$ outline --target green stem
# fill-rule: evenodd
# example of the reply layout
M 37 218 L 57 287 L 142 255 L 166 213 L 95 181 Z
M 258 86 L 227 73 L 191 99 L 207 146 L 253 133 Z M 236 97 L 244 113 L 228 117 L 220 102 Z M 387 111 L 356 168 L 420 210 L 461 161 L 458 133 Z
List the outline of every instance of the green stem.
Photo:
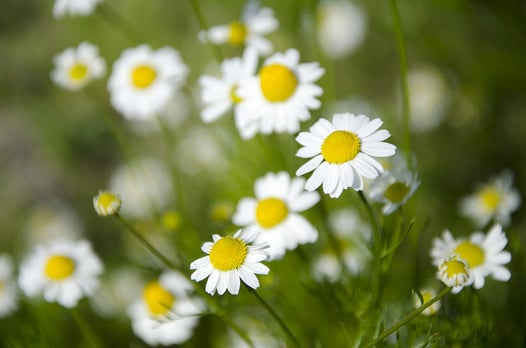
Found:
M 284 322 L 279 316 L 265 300 L 253 289 L 246 286 L 249 291 L 253 294 L 260 303 L 269 313 L 276 321 L 286 334 L 294 345 L 297 347 L 301 347 L 301 346 L 298 341 Z
M 126 33 L 125 34 L 131 39 L 135 41 L 144 41 L 142 37 L 139 34 L 137 30 L 132 23 L 123 17 L 120 13 L 115 10 L 104 1 L 99 8 L 99 12 L 106 21 L 112 26 L 116 26 L 116 24 L 121 24 L 117 26 Z
M 90 346 L 95 348 L 102 347 L 102 345 L 92 329 L 88 324 L 85 319 L 80 312 L 78 308 L 72 308 L 71 311 L 74 320 L 77 325 L 82 333 L 85 337 Z
M 412 167 L 411 152 L 411 141 L 410 118 L 410 100 L 407 77 L 408 73 L 408 62 L 401 22 L 396 0 L 390 0 L 391 8 L 391 12 L 393 23 L 399 58 L 401 78 L 400 77 L 402 94 L 402 106 L 404 134 L 404 145 L 408 164 L 410 168 Z
M 398 330 L 404 326 L 415 318 L 426 309 L 441 299 L 453 289 L 451 287 L 447 287 L 443 289 L 442 288 L 441 292 L 427 302 L 426 302 L 416 309 L 411 312 L 401 319 L 390 328 L 381 333 L 378 337 L 371 342 L 364 346 L 364 348 L 371 348 L 380 343 L 384 340 L 390 335 Z
M 208 31 L 208 26 L 206 21 L 202 13 L 201 9 L 199 5 L 198 0 L 191 0 L 191 3 L 193 11 L 196 16 L 202 31 Z M 223 61 L 223 56 L 221 52 L 217 46 L 213 44 L 207 39 L 206 40 L 206 41 L 209 46 L 212 50 L 214 54 L 216 60 L 219 64 Z

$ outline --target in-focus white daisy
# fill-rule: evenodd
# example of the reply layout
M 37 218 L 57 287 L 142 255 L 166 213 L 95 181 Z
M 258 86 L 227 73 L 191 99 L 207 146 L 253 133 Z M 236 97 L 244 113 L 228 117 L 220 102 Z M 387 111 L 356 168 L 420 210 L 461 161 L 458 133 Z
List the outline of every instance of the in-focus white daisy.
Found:
M 243 57 L 237 57 L 229 59 L 225 59 L 221 64 L 221 70 L 222 76 L 219 78 L 212 76 L 205 75 L 200 78 L 199 82 L 201 89 L 201 98 L 205 106 L 201 113 L 202 120 L 207 123 L 214 121 L 227 112 L 237 107 L 242 100 L 237 94 L 237 89 L 241 81 L 254 75 L 257 67 L 258 59 L 257 52 L 253 49 L 247 48 L 244 53 Z
M 442 239 L 435 238 L 433 242 L 433 246 L 431 250 L 431 256 L 435 265 L 439 265 L 442 260 L 449 257 L 454 254 L 467 262 L 473 275 L 473 285 L 475 289 L 481 289 L 484 285 L 486 276 L 491 276 L 495 279 L 501 281 L 508 281 L 511 276 L 510 270 L 503 266 L 511 261 L 511 255 L 508 251 L 504 251 L 507 241 L 506 236 L 502 229 L 501 225 L 495 224 L 489 231 L 487 236 L 480 232 L 476 232 L 471 235 L 469 240 L 460 239 L 456 240 L 448 230 L 444 231 Z
M 91 81 L 100 78 L 104 75 L 106 70 L 105 61 L 99 54 L 98 47 L 88 42 L 81 42 L 77 48 L 69 48 L 53 57 L 55 67 L 51 74 L 51 79 L 59 86 L 73 91 L 81 89 Z
M 414 306 L 417 308 L 428 302 L 432 299 L 437 295 L 436 291 L 433 289 L 428 288 L 424 289 L 421 289 L 420 292 L 422 296 L 423 304 L 416 292 L 413 297 Z M 437 301 L 420 313 L 427 316 L 433 315 L 437 313 L 441 306 L 441 301 Z
M 91 296 L 99 285 L 99 276 L 103 270 L 103 264 L 92 250 L 90 242 L 83 240 L 74 242 L 61 240 L 44 245 L 38 245 L 33 252 L 21 265 L 18 282 L 20 287 L 27 296 L 34 297 L 43 292 L 45 300 L 49 302 L 56 302 L 68 308 L 75 307 L 81 298 Z
M 67 14 L 72 15 L 78 15 L 85 16 L 91 14 L 95 8 L 98 3 L 102 2 L 102 0 L 55 0 L 53 11 L 54 17 L 58 18 L 62 17 Z
M 278 28 L 279 24 L 271 8 L 260 8 L 249 4 L 244 12 L 243 17 L 240 21 L 234 21 L 226 25 L 215 26 L 210 28 L 207 32 L 201 34 L 202 38 L 218 45 L 223 44 L 228 44 L 232 46 L 243 46 L 255 48 L 260 55 L 267 55 L 272 52 L 273 48 L 272 43 L 263 37 L 273 32 Z
M 181 344 L 189 339 L 192 335 L 194 327 L 198 324 L 200 314 L 205 306 L 201 300 L 188 294 L 193 290 L 188 280 L 182 275 L 173 271 L 162 273 L 159 279 L 148 283 L 142 291 L 142 297 L 131 305 L 128 311 L 132 321 L 133 332 L 144 341 L 150 345 L 164 345 Z
M 468 264 L 464 259 L 460 258 L 455 254 L 454 254 L 448 258 L 443 260 L 438 264 L 438 268 L 437 277 L 447 286 L 452 288 L 452 293 L 457 293 L 461 291 L 465 286 L 470 286 L 473 282 L 473 278 L 471 270 Z
M 382 210 L 384 215 L 388 215 L 395 211 L 400 206 L 405 204 L 410 197 L 414 194 L 420 183 L 417 179 L 417 175 L 408 170 L 394 169 L 383 173 L 372 182 L 369 187 L 369 197 L 374 201 L 384 203 Z
M 314 171 L 306 183 L 306 189 L 310 191 L 316 190 L 322 183 L 324 193 L 328 194 L 333 198 L 339 197 L 344 190 L 350 187 L 358 191 L 363 189 L 363 177 L 373 179 L 383 172 L 383 166 L 372 157 L 388 157 L 394 155 L 396 149 L 394 145 L 384 142 L 391 134 L 386 130 L 378 128 L 384 123 L 379 118 L 371 120 L 367 116 L 344 113 L 334 115 L 332 123 L 322 117 L 313 125 L 308 132 L 301 132 L 295 140 L 304 146 L 297 151 L 296 156 L 311 159 L 297 170 L 296 175 L 300 176 L 309 172 Z
M 147 45 L 141 45 L 136 47 L 125 50 L 114 63 L 112 72 L 108 82 L 108 88 L 113 107 L 122 114 L 125 118 L 133 120 L 147 120 L 161 113 L 185 81 L 188 73 L 188 68 L 184 63 L 178 51 L 170 47 L 164 47 L 154 51 Z
M 481 185 L 474 194 L 464 198 L 460 203 L 460 210 L 463 215 L 471 219 L 476 226 L 482 227 L 492 220 L 506 226 L 510 223 L 512 213 L 517 210 L 521 202 L 521 198 L 519 193 L 513 186 L 513 174 L 509 171 L 505 171 L 493 178 L 487 183 Z
M 291 178 L 289 174 L 285 172 L 278 173 L 268 173 L 263 177 L 256 180 L 254 186 L 255 198 L 246 197 L 240 200 L 232 219 L 234 224 L 255 229 L 261 232 L 256 243 L 268 242 L 269 246 L 270 260 L 282 258 L 286 251 L 295 249 L 298 245 L 315 242 L 319 236 L 315 227 L 310 224 L 307 219 L 298 214 L 312 207 L 321 199 L 317 192 L 304 192 L 305 179 L 301 178 Z
M 337 59 L 350 54 L 355 51 L 363 41 L 365 35 L 367 19 L 363 10 L 357 6 L 348 2 L 339 0 L 335 1 L 325 1 L 319 3 L 318 12 L 318 30 L 317 35 L 320 46 L 324 52 L 330 57 Z
M 0 254 L 0 318 L 5 317 L 12 313 L 18 308 L 17 289 L 16 281 L 13 274 L 13 265 L 11 259 L 8 255 L 4 254 Z
M 93 198 L 93 204 L 96 211 L 98 215 L 103 216 L 110 216 L 118 213 L 122 202 L 120 198 L 117 194 L 107 191 L 101 191 Z
M 300 58 L 299 51 L 295 49 L 290 49 L 283 53 L 276 53 L 266 60 L 256 76 L 241 81 L 236 93 L 243 101 L 236 110 L 236 124 L 243 138 L 251 138 L 257 133 L 269 134 L 273 132 L 280 133 L 297 133 L 300 128 L 300 122 L 310 119 L 310 109 L 319 109 L 321 102 L 317 99 L 323 92 L 322 88 L 313 83 L 324 74 L 324 69 L 317 62 L 307 63 L 299 63 Z
M 207 283 L 205 288 L 206 292 L 212 295 L 217 291 L 219 295 L 223 295 L 227 290 L 233 295 L 238 295 L 240 286 L 240 279 L 248 286 L 254 289 L 259 288 L 259 282 L 255 274 L 268 274 L 269 268 L 260 262 L 268 259 L 269 255 L 267 251 L 268 244 L 264 243 L 256 244 L 252 244 L 258 236 L 259 232 L 249 229 L 240 229 L 232 236 L 228 236 L 222 237 L 216 234 L 213 235 L 213 242 L 205 242 L 201 248 L 208 255 L 191 262 L 190 269 L 195 269 L 190 278 L 198 282 L 208 277 Z

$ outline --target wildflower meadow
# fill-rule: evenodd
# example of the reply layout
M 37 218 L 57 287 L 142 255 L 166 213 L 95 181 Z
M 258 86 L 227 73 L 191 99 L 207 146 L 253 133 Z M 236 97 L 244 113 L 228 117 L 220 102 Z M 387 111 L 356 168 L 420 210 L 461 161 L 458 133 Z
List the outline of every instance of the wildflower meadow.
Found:
M 118 0 L 8 0 L 0 14 L 0 174 L 2 179 L 0 221 L 0 347 L 314 347 L 526 347 L 526 217 L 523 206 L 526 178 L 526 8 L 523 1 L 308 0 L 304 1 Z

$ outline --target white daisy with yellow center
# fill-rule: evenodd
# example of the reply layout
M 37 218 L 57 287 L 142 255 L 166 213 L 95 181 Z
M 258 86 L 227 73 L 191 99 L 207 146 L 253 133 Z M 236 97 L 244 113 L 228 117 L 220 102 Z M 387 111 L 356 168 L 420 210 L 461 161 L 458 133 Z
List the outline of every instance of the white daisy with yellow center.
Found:
M 261 263 L 269 258 L 269 253 L 267 252 L 268 244 L 264 243 L 256 244 L 252 244 L 258 236 L 259 232 L 249 229 L 238 230 L 233 236 L 228 236 L 222 237 L 216 234 L 212 236 L 214 242 L 205 242 L 201 248 L 208 255 L 191 262 L 190 269 L 196 270 L 191 274 L 191 279 L 199 282 L 208 277 L 205 289 L 207 293 L 214 295 L 217 291 L 219 295 L 223 295 L 227 291 L 233 295 L 238 295 L 240 286 L 240 280 L 253 289 L 259 288 L 259 282 L 255 274 L 269 274 L 269 268 Z
M 318 192 L 308 192 L 304 191 L 305 180 L 301 178 L 291 178 L 289 174 L 285 172 L 278 173 L 268 173 L 264 177 L 257 179 L 254 186 L 255 198 L 245 198 L 241 199 L 232 218 L 234 224 L 255 229 L 261 232 L 256 242 L 266 242 L 270 245 L 268 250 L 272 260 L 281 258 L 287 250 L 294 250 L 299 244 L 314 243 L 318 237 L 318 231 L 299 213 L 313 207 L 320 199 Z
M 433 289 L 428 288 L 420 290 L 420 294 L 422 295 L 422 299 L 415 293 L 413 297 L 414 307 L 416 308 L 420 307 L 428 302 L 432 299 L 437 295 L 436 291 Z M 437 313 L 441 306 L 441 301 L 437 301 L 425 309 L 425 310 L 420 313 L 427 316 L 433 315 Z
M 200 314 L 204 308 L 204 303 L 199 299 L 190 295 L 193 289 L 188 280 L 178 272 L 169 271 L 162 274 L 159 278 L 146 284 L 142 291 L 142 296 L 129 307 L 128 312 L 131 319 L 133 332 L 144 341 L 150 345 L 166 345 L 181 344 L 191 338 L 194 329 L 198 323 Z
M 60 240 L 44 245 L 38 245 L 33 252 L 21 265 L 18 282 L 20 287 L 27 296 L 34 297 L 41 293 L 47 302 L 56 302 L 68 308 L 75 307 L 81 298 L 91 296 L 99 286 L 99 277 L 103 270 L 103 265 L 92 249 L 90 244 L 87 240 L 71 241 Z
M 465 286 L 470 286 L 473 282 L 473 274 L 467 262 L 463 259 L 459 257 L 455 254 L 454 254 L 448 258 L 443 260 L 438 264 L 438 268 L 437 277 L 447 286 L 452 288 L 452 293 L 457 293 L 461 291 Z
M 102 2 L 102 0 L 55 0 L 53 8 L 53 13 L 55 18 L 60 18 L 67 14 L 72 15 L 76 15 L 87 16 L 93 12 L 98 3 Z
M 405 204 L 414 193 L 418 187 L 420 183 L 417 179 L 416 174 L 404 169 L 394 169 L 383 173 L 372 182 L 368 190 L 368 194 L 372 201 L 384 203 L 382 210 L 384 215 L 389 215 L 401 206 Z
M 202 33 L 202 37 L 217 45 L 226 44 L 236 47 L 252 47 L 261 55 L 267 55 L 272 52 L 273 48 L 272 43 L 263 37 L 273 32 L 278 28 L 279 24 L 271 8 L 263 8 L 259 9 L 253 6 L 248 8 L 240 21 L 234 21 L 226 25 L 215 26 L 210 28 L 208 32 Z
M 460 203 L 460 210 L 463 215 L 471 219 L 477 226 L 482 227 L 492 220 L 505 226 L 509 225 L 512 213 L 517 210 L 521 202 L 521 198 L 519 193 L 513 186 L 513 174 L 509 171 L 505 171 L 498 176 L 495 177 L 485 184 L 481 185 L 475 193 L 463 199 Z
M 279 133 L 295 133 L 300 130 L 300 122 L 310 119 L 310 110 L 319 108 L 321 104 L 317 98 L 323 93 L 322 88 L 313 83 L 324 74 L 324 69 L 317 63 L 299 63 L 300 57 L 299 51 L 295 49 L 290 49 L 283 53 L 277 53 L 267 59 L 256 76 L 242 81 L 237 90 L 237 95 L 244 101 L 239 106 L 236 113 L 236 124 L 242 137 L 246 139 L 253 137 L 256 133 L 269 134 L 274 132 Z
M 13 266 L 12 262 L 11 257 L 5 254 L 0 254 L 0 318 L 3 318 L 14 312 L 18 308 L 17 289 L 16 281 L 13 275 Z
M 178 51 L 170 47 L 164 47 L 154 51 L 147 45 L 142 45 L 125 50 L 113 65 L 113 69 L 108 84 L 112 106 L 126 118 L 132 120 L 148 120 L 162 112 L 174 97 L 184 83 L 188 74 L 188 68 L 184 63 Z
M 499 281 L 507 281 L 511 278 L 511 273 L 504 265 L 508 264 L 511 260 L 511 255 L 508 251 L 504 251 L 507 241 L 506 236 L 502 229 L 501 225 L 495 224 L 489 231 L 487 236 L 480 232 L 476 232 L 472 234 L 469 240 L 460 239 L 456 240 L 448 230 L 444 231 L 441 239 L 435 238 L 433 242 L 433 246 L 431 250 L 431 256 L 435 265 L 439 265 L 442 260 L 449 257 L 454 254 L 467 262 L 473 274 L 473 288 L 478 289 L 483 288 L 485 281 L 485 277 L 490 276 Z
M 122 202 L 119 196 L 114 193 L 108 191 L 104 191 L 100 190 L 98 195 L 94 197 L 93 201 L 94 207 L 98 215 L 103 216 L 110 216 L 118 213 Z
M 238 87 L 241 81 L 254 75 L 257 65 L 258 57 L 256 51 L 248 47 L 244 53 L 243 57 L 238 57 L 224 60 L 221 65 L 221 78 L 206 75 L 200 78 L 199 82 L 201 89 L 201 98 L 204 104 L 204 108 L 201 112 L 201 117 L 204 122 L 209 123 L 214 121 L 230 110 L 236 109 L 239 104 L 242 100 L 237 94 Z
M 54 83 L 63 88 L 74 91 L 81 89 L 93 80 L 101 78 L 105 74 L 106 68 L 104 59 L 100 57 L 98 47 L 88 42 L 81 42 L 77 48 L 69 48 L 53 57 L 55 67 L 51 73 L 51 78 Z
M 383 172 L 383 166 L 372 157 L 388 157 L 394 155 L 396 149 L 394 145 L 384 142 L 390 135 L 389 131 L 378 128 L 384 123 L 379 119 L 370 120 L 368 116 L 343 113 L 334 115 L 332 123 L 323 117 L 310 127 L 309 132 L 302 132 L 296 137 L 296 141 L 303 145 L 296 154 L 300 158 L 312 158 L 297 170 L 296 175 L 300 176 L 309 172 L 314 171 L 305 186 L 308 191 L 313 191 L 323 184 L 323 192 L 334 198 L 339 197 L 345 189 L 352 187 L 355 191 L 364 190 L 363 177 L 373 179 Z

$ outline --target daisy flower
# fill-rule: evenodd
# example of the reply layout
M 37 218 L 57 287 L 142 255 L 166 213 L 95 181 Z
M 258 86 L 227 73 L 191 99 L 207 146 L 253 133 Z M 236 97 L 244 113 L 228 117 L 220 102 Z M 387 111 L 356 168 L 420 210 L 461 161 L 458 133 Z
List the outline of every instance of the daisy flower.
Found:
M 369 187 L 369 197 L 374 201 L 384 203 L 382 210 L 384 215 L 388 215 L 395 211 L 399 206 L 404 205 L 417 189 L 420 183 L 417 179 L 417 175 L 407 170 L 402 170 L 396 169 L 394 170 L 385 172 L 374 180 Z
M 20 287 L 27 296 L 34 297 L 41 292 L 47 302 L 56 302 L 68 308 L 75 307 L 80 299 L 85 296 L 90 297 L 99 286 L 98 276 L 104 271 L 102 263 L 92 250 L 91 245 L 88 241 L 82 240 L 74 242 L 62 240 L 43 245 L 38 245 L 32 254 L 22 263 L 18 281 Z
M 185 277 L 173 270 L 162 274 L 159 279 L 148 283 L 143 289 L 141 298 L 134 302 L 129 308 L 129 315 L 132 321 L 133 332 L 144 341 L 150 345 L 154 346 L 159 344 L 164 345 L 182 344 L 192 336 L 193 330 L 198 323 L 198 316 L 205 306 L 201 300 L 188 295 L 192 291 L 192 287 Z
M 460 239 L 456 240 L 448 230 L 444 231 L 442 239 L 435 238 L 433 242 L 433 246 L 431 250 L 431 256 L 435 265 L 439 265 L 443 259 L 447 258 L 454 254 L 467 262 L 473 274 L 473 285 L 475 289 L 481 289 L 484 285 L 486 276 L 491 276 L 495 279 L 501 281 L 507 281 L 511 278 L 511 273 L 504 265 L 511 261 L 511 254 L 507 251 L 503 250 L 507 243 L 507 238 L 500 225 L 496 223 L 489 231 L 487 236 L 480 232 L 473 233 L 468 240 Z
M 513 174 L 509 171 L 505 171 L 488 182 L 480 186 L 475 193 L 461 200 L 460 205 L 460 210 L 463 215 L 471 219 L 477 226 L 482 227 L 492 220 L 506 226 L 510 223 L 512 213 L 517 210 L 521 202 L 521 198 L 518 191 L 512 187 L 513 181 Z
M 62 18 L 65 14 L 86 16 L 92 13 L 98 3 L 102 2 L 102 0 L 55 0 L 53 8 L 53 13 L 55 18 Z
M 17 291 L 16 281 L 13 277 L 13 265 L 10 257 L 4 254 L 0 254 L 0 318 L 6 317 L 13 312 L 18 308 Z
M 397 147 L 383 141 L 391 136 L 387 130 L 378 129 L 383 123 L 379 118 L 371 120 L 367 116 L 344 113 L 334 115 L 332 123 L 322 117 L 313 125 L 308 132 L 301 132 L 295 140 L 303 146 L 296 154 L 300 158 L 312 158 L 297 170 L 296 175 L 299 176 L 314 171 L 311 177 L 307 180 L 305 188 L 309 191 L 313 191 L 323 184 L 323 192 L 334 198 L 339 197 L 344 189 L 351 187 L 355 190 L 363 190 L 363 177 L 373 179 L 383 172 L 383 166 L 371 156 L 382 157 L 393 156 Z
M 297 133 L 300 128 L 300 122 L 310 119 L 310 110 L 319 108 L 321 103 L 317 98 L 323 93 L 322 88 L 314 84 L 324 73 L 324 69 L 317 63 L 299 63 L 300 58 L 299 51 L 295 49 L 290 49 L 283 53 L 277 53 L 267 59 L 256 76 L 241 81 L 237 90 L 237 94 L 243 101 L 238 107 L 236 114 L 236 124 L 243 138 L 247 139 L 252 137 L 257 133 L 269 134 L 273 132 L 280 133 Z
M 419 291 L 422 296 L 423 302 L 421 300 L 415 293 L 413 297 L 414 307 L 418 308 L 428 302 L 432 299 L 437 295 L 436 291 L 434 289 L 426 288 Z M 420 313 L 427 316 L 433 315 L 437 313 L 441 306 L 441 301 L 437 301 Z
M 113 65 L 113 70 L 108 82 L 108 87 L 112 105 L 118 111 L 126 118 L 132 120 L 147 120 L 163 111 L 169 102 L 185 81 L 188 73 L 188 68 L 183 62 L 178 51 L 169 47 L 164 47 L 154 51 L 147 45 L 142 45 L 125 50 Z
M 287 172 L 268 173 L 264 177 L 257 179 L 254 185 L 255 198 L 245 198 L 241 199 L 232 218 L 234 224 L 255 229 L 261 232 L 255 243 L 268 242 L 269 248 L 270 260 L 278 259 L 284 256 L 286 250 L 292 250 L 301 244 L 316 242 L 319 232 L 299 213 L 313 207 L 321 198 L 317 192 L 304 192 L 305 179 L 299 178 L 291 178 Z
M 214 121 L 233 108 L 237 108 L 242 99 L 238 96 L 236 92 L 240 82 L 241 81 L 254 75 L 257 65 L 258 57 L 255 49 L 247 48 L 244 53 L 243 57 L 237 57 L 230 59 L 225 59 L 221 65 L 221 78 L 206 75 L 200 78 L 199 82 L 201 89 L 201 98 L 206 107 L 201 112 L 201 117 L 204 122 L 209 123 Z
M 473 278 L 472 273 L 468 264 L 464 259 L 460 258 L 455 254 L 454 254 L 448 258 L 443 260 L 439 263 L 438 268 L 437 277 L 447 286 L 452 288 L 452 293 L 457 293 L 461 291 L 463 287 L 471 285 L 473 282 Z
M 104 59 L 100 57 L 98 47 L 88 42 L 81 42 L 77 48 L 69 48 L 53 57 L 55 67 L 51 74 L 51 80 L 60 87 L 74 91 L 81 89 L 91 81 L 100 78 L 105 74 L 106 68 Z
M 98 195 L 93 198 L 93 204 L 96 211 L 98 215 L 103 216 L 110 216 L 118 213 L 122 202 L 119 196 L 111 192 L 107 191 L 99 191 Z
M 261 55 L 267 55 L 272 52 L 273 48 L 272 44 L 266 39 L 263 36 L 273 32 L 278 28 L 279 24 L 271 8 L 264 8 L 258 9 L 257 6 L 249 6 L 240 21 L 234 21 L 226 25 L 215 26 L 210 28 L 207 32 L 202 33 L 202 37 L 217 45 L 224 44 L 228 44 L 232 46 L 240 46 L 253 47 Z
M 208 255 L 191 262 L 190 269 L 196 270 L 191 274 L 191 279 L 199 282 L 208 277 L 205 289 L 207 293 L 214 295 L 216 291 L 222 296 L 227 289 L 233 295 L 237 295 L 240 287 L 240 279 L 248 286 L 254 289 L 259 288 L 259 282 L 255 274 L 268 274 L 269 268 L 262 264 L 261 261 L 267 260 L 269 256 L 267 250 L 268 244 L 264 243 L 256 244 L 252 244 L 257 238 L 259 233 L 257 231 L 248 229 L 240 229 L 232 236 L 228 236 L 222 237 L 216 234 L 213 235 L 213 242 L 205 242 L 201 248 Z

